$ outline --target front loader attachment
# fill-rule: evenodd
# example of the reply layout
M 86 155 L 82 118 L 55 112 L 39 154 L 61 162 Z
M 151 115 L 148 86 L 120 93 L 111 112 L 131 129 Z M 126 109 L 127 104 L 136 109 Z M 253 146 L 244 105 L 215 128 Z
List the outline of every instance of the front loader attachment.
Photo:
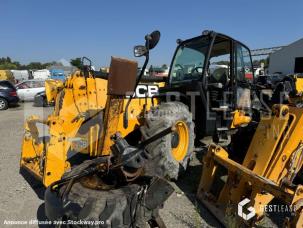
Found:
M 43 177 L 41 172 L 40 171 L 41 167 L 40 166 L 40 159 L 43 155 L 45 151 L 45 147 L 47 147 L 47 144 L 43 138 L 39 138 L 39 132 L 37 127 L 37 123 L 45 124 L 43 120 L 40 120 L 38 116 L 32 116 L 27 119 L 27 120 L 25 124 L 25 131 L 23 140 L 21 157 L 20 166 L 25 168 L 34 174 L 36 178 L 42 181 Z
M 27 121 L 25 125 L 25 131 L 22 148 L 21 159 L 20 166 L 31 173 L 46 186 L 59 179 L 60 179 L 63 173 L 70 168 L 70 162 L 68 161 L 69 155 L 73 148 L 73 143 L 76 143 L 71 139 L 76 138 L 77 132 L 83 121 L 81 118 L 70 125 L 70 131 L 64 131 L 64 125 L 59 117 L 53 116 L 49 116 L 48 121 L 40 120 L 37 116 L 32 116 Z M 40 123 L 48 125 L 50 136 L 40 136 L 38 131 L 37 124 Z M 79 150 L 78 152 L 83 152 Z
M 103 110 L 105 106 L 107 94 L 107 80 L 101 79 L 96 79 L 92 76 L 84 77 L 79 71 L 66 80 L 63 90 L 56 95 L 56 104 L 53 112 L 47 119 L 43 120 L 36 116 L 30 116 L 25 123 L 25 129 L 22 148 L 20 167 L 25 169 L 32 174 L 46 186 L 61 178 L 64 172 L 69 169 L 72 163 L 80 162 L 78 158 L 96 157 L 98 154 L 99 139 L 101 134 L 102 126 Z M 48 130 L 48 136 L 44 136 L 38 132 L 37 124 L 43 124 Z
M 302 210 L 303 202 L 303 181 L 301 176 L 302 172 L 303 156 L 303 136 L 302 132 L 303 120 L 303 110 L 295 107 L 290 107 L 283 105 L 275 105 L 273 108 L 273 115 L 262 119 L 258 125 L 243 161 L 240 161 L 230 156 L 230 152 L 219 146 L 211 145 L 207 153 L 203 159 L 203 171 L 197 194 L 197 196 L 222 223 L 229 227 L 249 227 L 253 226 L 272 227 L 272 224 L 285 227 L 303 227 L 303 214 Z M 277 218 L 271 218 L 268 212 L 279 213 L 278 219 L 280 223 L 276 223 Z

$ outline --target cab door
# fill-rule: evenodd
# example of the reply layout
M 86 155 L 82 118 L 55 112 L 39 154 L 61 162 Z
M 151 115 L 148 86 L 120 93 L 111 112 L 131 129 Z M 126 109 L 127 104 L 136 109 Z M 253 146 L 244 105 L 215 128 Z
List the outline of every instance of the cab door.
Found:
M 250 51 L 247 47 L 240 43 L 236 42 L 235 46 L 235 68 L 234 70 L 235 74 L 236 92 L 235 96 L 236 100 L 236 109 L 245 110 L 243 111 L 250 112 L 252 104 L 251 99 L 252 101 L 252 95 L 251 88 L 254 78 L 253 68 L 252 61 L 250 53 Z

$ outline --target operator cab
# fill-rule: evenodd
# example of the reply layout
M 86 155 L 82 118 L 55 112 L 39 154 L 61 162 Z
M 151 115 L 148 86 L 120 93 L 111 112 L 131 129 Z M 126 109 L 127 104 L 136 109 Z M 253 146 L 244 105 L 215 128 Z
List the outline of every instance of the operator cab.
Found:
M 243 44 L 225 35 L 206 30 L 201 36 L 183 41 L 178 40 L 178 46 L 175 52 L 170 68 L 168 85 L 161 92 L 177 91 L 180 92 L 175 98 L 170 97 L 165 99 L 171 99 L 180 100 L 188 105 L 191 109 L 196 126 L 199 131 L 195 133 L 199 139 L 205 136 L 212 136 L 220 131 L 230 130 L 232 120 L 231 116 L 233 111 L 241 109 L 247 112 L 251 109 L 251 85 L 253 82 L 253 70 L 250 50 Z

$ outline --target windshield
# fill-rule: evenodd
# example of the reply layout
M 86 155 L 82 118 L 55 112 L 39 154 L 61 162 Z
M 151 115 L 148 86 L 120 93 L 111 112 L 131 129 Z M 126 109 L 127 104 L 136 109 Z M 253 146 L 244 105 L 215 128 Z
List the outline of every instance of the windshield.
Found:
M 209 38 L 204 36 L 184 43 L 179 47 L 175 56 L 170 74 L 170 79 L 171 77 L 172 82 L 175 82 L 187 80 L 199 79 L 202 75 L 204 63 L 206 53 L 207 53 L 209 42 Z

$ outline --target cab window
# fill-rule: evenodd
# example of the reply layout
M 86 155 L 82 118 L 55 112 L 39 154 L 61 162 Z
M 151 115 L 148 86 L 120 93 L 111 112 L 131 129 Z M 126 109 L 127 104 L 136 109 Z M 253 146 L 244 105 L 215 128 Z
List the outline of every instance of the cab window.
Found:
M 250 53 L 248 49 L 242 45 L 238 44 L 236 50 L 237 57 L 236 60 L 236 78 L 238 82 L 251 83 L 252 83 L 253 79 L 253 69 L 251 60 L 250 55 Z
M 214 44 L 211 52 L 210 59 L 208 65 L 208 71 L 206 75 L 208 80 L 208 84 L 215 83 L 221 83 L 222 87 L 225 88 L 229 85 L 230 79 L 230 55 L 231 49 L 230 44 L 230 40 L 221 37 L 217 37 Z
M 177 82 L 186 80 L 190 80 L 199 79 L 202 75 L 204 62 L 209 43 L 209 37 L 203 37 L 192 40 L 180 45 L 175 56 L 170 74 L 171 82 Z
M 253 69 L 249 50 L 247 48 L 240 44 L 236 44 L 236 64 L 235 68 L 237 88 L 237 108 L 247 110 L 251 108 L 251 94 L 250 85 L 253 81 Z
M 231 80 L 230 65 L 231 67 L 231 41 L 226 38 L 221 36 L 217 36 L 214 42 L 214 44 L 210 53 L 210 58 L 208 64 L 208 68 L 206 74 L 207 83 L 208 87 L 209 101 L 211 108 L 218 108 L 222 106 L 227 106 L 231 103 L 233 99 L 233 95 L 231 85 L 232 85 Z

